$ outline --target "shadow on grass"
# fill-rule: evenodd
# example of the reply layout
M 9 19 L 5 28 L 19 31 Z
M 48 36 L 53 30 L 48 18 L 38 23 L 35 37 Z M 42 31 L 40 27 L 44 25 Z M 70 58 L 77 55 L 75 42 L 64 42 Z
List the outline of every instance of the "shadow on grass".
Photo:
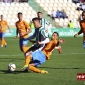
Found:
M 48 67 L 38 67 L 41 68 L 52 69 L 85 69 L 85 68 L 60 68 Z
M 0 70 L 1 73 L 0 74 L 4 74 L 2 73 L 7 74 L 15 74 L 26 73 L 30 73 L 28 70 L 24 71 L 17 71 L 11 72 L 7 70 Z

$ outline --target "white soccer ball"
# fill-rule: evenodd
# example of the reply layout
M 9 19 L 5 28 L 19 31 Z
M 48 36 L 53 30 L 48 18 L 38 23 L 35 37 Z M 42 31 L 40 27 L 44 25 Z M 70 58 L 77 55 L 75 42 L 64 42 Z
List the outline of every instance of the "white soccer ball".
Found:
M 16 65 L 12 63 L 11 63 L 9 64 L 8 65 L 8 70 L 12 72 L 16 70 Z

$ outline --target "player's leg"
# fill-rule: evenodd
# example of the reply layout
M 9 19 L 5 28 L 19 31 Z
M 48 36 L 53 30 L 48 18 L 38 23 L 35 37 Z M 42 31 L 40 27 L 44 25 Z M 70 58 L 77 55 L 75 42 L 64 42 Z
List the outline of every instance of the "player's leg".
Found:
M 58 42 L 55 48 L 56 49 L 57 49 L 60 54 L 62 53 L 61 46 L 59 46 L 59 42 Z
M 37 67 L 44 63 L 46 61 L 46 57 L 43 53 L 42 51 L 36 51 L 32 53 L 32 57 L 33 55 L 32 59 L 31 63 L 30 61 L 29 68 L 28 69 L 34 72 L 39 73 L 48 73 L 48 71 L 37 69 L 39 68 L 35 68 Z
M 62 53 L 61 46 L 56 46 L 55 49 L 57 49 L 60 54 Z
M 25 52 L 27 53 L 31 51 L 33 52 L 37 50 L 42 46 L 36 44 L 32 46 Z
M 30 54 L 30 52 L 32 52 L 37 49 L 38 49 L 35 45 L 34 46 L 28 47 L 23 47 L 25 48 L 24 51 L 25 56 L 29 56 Z M 25 62 L 27 59 L 27 57 L 25 57 Z M 27 66 L 26 63 L 25 65 Z
M 27 56 L 25 56 L 25 63 L 23 67 L 22 69 L 21 67 L 22 71 L 24 71 L 29 68 L 28 67 L 28 66 L 30 62 L 32 59 L 32 55 L 30 54 Z
M 32 65 L 29 65 L 29 70 L 30 70 L 37 73 L 44 73 L 48 74 L 48 71 L 42 70 L 39 69 Z
M 7 46 L 7 44 L 4 38 L 5 38 L 5 33 L 1 33 L 1 47 L 5 46 L 3 45 Z
M 47 71 L 43 70 L 41 70 L 37 68 L 36 67 L 42 64 L 46 61 L 46 56 L 41 52 L 43 51 L 36 51 L 34 52 L 33 52 L 29 55 L 27 54 L 29 53 L 25 54 L 29 56 L 25 56 L 27 57 L 26 58 L 24 68 L 23 66 L 22 71 L 26 70 L 28 66 L 29 71 L 30 70 L 38 73 L 49 73 Z M 29 63 L 30 63 L 30 64 L 29 65 Z
M 85 49 L 85 34 L 83 37 L 83 46 Z
M 29 48 L 30 47 L 26 47 L 28 43 L 28 41 L 25 41 L 22 39 L 19 40 L 20 50 L 25 53 Z
M 1 32 L 0 34 L 0 42 L 1 40 Z

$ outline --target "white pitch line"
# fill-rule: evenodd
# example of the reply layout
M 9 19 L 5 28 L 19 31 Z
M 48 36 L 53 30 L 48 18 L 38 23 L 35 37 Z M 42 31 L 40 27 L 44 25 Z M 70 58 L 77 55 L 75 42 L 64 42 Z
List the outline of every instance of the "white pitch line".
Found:
M 7 55 L 2 55 L 4 54 L 0 55 L 1 56 L 25 56 L 23 54 L 19 54 Z
M 85 53 L 64 53 L 60 54 L 56 53 L 58 54 L 51 54 L 54 55 L 79 55 L 77 54 L 81 55 L 85 55 Z M 0 56 L 24 56 L 24 54 L 17 54 L 7 55 L 1 54 Z
M 77 54 L 81 55 L 85 55 L 85 53 L 62 53 L 61 55 L 79 55 Z M 56 53 L 58 54 L 52 54 L 55 55 L 59 55 L 61 54 Z

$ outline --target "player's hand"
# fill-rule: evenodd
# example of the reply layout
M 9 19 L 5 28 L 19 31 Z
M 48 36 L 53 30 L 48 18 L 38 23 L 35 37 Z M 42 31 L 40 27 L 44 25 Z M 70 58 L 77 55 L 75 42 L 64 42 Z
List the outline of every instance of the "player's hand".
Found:
M 58 46 L 58 52 L 61 54 L 62 53 L 61 46 Z
M 38 42 L 38 44 L 43 44 L 40 42 Z
M 18 36 L 13 37 L 16 39 Z
M 74 37 L 76 38 L 78 35 L 79 34 L 75 34 Z
M 59 42 L 63 44 L 65 41 L 63 39 L 59 39 Z

